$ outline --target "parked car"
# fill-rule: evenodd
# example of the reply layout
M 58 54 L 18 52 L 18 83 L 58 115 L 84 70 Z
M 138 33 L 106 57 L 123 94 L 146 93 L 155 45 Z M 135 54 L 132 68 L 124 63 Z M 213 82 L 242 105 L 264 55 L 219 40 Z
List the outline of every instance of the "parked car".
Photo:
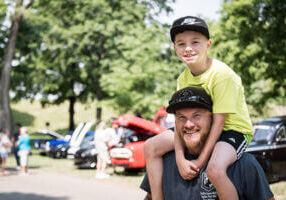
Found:
M 96 167 L 97 159 L 97 152 L 94 143 L 94 134 L 93 134 L 84 138 L 84 140 L 83 140 L 79 150 L 77 150 L 74 156 L 74 164 L 80 169 L 89 169 L 94 168 Z
M 51 147 L 50 147 L 48 155 L 51 157 L 56 158 L 68 158 L 70 150 L 71 147 L 75 147 L 73 146 L 71 146 L 71 141 L 70 141 L 66 143 L 55 143 L 58 141 L 51 141 L 50 143 Z M 84 132 L 83 134 L 83 138 L 81 139 L 80 140 L 79 146 L 76 146 L 75 152 L 82 149 L 81 145 L 83 142 L 84 144 L 87 137 L 88 139 L 90 135 L 91 136 L 93 137 L 94 132 L 88 131 L 90 132 Z M 74 155 L 71 157 L 74 158 Z
M 88 135 L 93 134 L 93 132 L 88 132 L 88 131 L 91 127 L 94 124 L 91 122 L 81 122 L 77 127 L 72 133 L 69 137 L 65 137 L 64 139 L 60 138 L 62 139 L 49 140 L 45 142 L 43 152 L 47 155 L 54 158 L 67 158 L 69 155 L 69 158 L 73 158 L 74 154 L 79 148 L 80 145 L 84 138 Z
M 246 151 L 254 155 L 258 161 L 261 165 L 266 175 L 269 182 L 271 183 L 276 182 L 282 180 L 286 180 L 286 136 L 285 132 L 286 126 L 286 116 L 282 116 L 278 117 L 273 117 L 264 119 L 254 123 L 254 130 L 255 130 L 253 139 L 250 145 Z
M 47 155 L 50 157 L 55 158 L 65 158 L 67 157 L 67 153 L 69 146 L 69 142 L 59 141 L 49 141 L 46 146 L 47 151 Z
M 43 134 L 45 138 L 46 139 L 36 139 L 33 141 L 33 145 L 35 149 L 38 149 L 41 155 L 47 155 L 50 149 L 51 143 L 55 144 L 59 144 L 68 143 L 68 142 L 71 137 L 72 132 L 67 134 L 66 136 L 61 135 L 58 133 L 48 130 L 38 130 L 37 133 Z
M 166 130 L 167 129 L 154 122 L 143 119 L 139 117 L 128 115 L 123 115 L 115 120 L 113 123 L 117 123 L 120 126 L 130 131 L 124 135 L 131 134 L 125 138 L 124 142 L 123 147 L 116 148 L 112 148 L 110 151 L 111 162 L 114 167 L 119 166 L 123 166 L 126 170 L 135 169 L 140 170 L 146 166 L 146 162 L 144 157 L 143 148 L 145 140 L 149 138 Z
M 72 159 L 74 158 L 76 152 L 80 149 L 80 145 L 81 145 L 85 137 L 87 137 L 89 135 L 93 135 L 94 133 L 95 132 L 89 130 L 95 129 L 94 128 L 94 122 L 85 122 L 83 126 L 81 131 L 74 137 L 72 137 L 69 143 L 69 146 L 67 150 L 67 158 Z

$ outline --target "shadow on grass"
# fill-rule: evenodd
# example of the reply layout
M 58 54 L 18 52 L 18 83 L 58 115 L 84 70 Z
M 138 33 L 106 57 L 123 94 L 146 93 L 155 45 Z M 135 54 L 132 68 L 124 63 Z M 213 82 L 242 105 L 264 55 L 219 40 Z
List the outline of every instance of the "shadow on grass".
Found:
M 32 126 L 34 122 L 35 119 L 34 116 L 31 115 L 27 113 L 23 112 L 13 109 L 12 108 L 12 112 L 13 122 L 16 123 L 20 123 L 24 126 Z
M 66 197 L 52 197 L 44 195 L 30 193 L 12 192 L 7 192 L 5 193 L 0 193 L 0 199 L 7 200 L 67 200 L 70 198 Z

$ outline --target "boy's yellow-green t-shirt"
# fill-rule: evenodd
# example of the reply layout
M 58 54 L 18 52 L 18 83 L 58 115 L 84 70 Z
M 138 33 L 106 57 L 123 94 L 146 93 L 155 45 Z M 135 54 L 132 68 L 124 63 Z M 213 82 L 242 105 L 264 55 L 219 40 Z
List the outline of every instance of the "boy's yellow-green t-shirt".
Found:
M 229 67 L 224 63 L 213 58 L 210 68 L 202 74 L 198 76 L 193 76 L 188 66 L 180 75 L 177 80 L 177 90 L 190 86 L 204 88 L 211 97 L 213 102 L 213 113 L 223 113 L 227 114 L 224 125 L 224 130 L 233 130 L 245 134 L 247 142 L 249 143 L 252 137 L 253 129 L 251 121 L 245 99 L 244 93 L 244 89 L 242 85 L 241 78 Z

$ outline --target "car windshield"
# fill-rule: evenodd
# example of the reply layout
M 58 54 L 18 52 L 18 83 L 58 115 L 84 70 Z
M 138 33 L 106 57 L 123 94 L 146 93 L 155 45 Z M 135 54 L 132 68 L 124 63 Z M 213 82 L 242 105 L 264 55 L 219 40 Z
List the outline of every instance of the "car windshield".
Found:
M 87 137 L 86 135 L 82 142 L 80 146 L 80 148 L 86 148 L 91 145 L 94 139 L 94 135 L 88 135 Z
M 260 141 L 266 141 L 270 140 L 273 134 L 274 127 L 266 125 L 255 125 L 254 128 L 254 136 L 253 141 L 259 142 Z

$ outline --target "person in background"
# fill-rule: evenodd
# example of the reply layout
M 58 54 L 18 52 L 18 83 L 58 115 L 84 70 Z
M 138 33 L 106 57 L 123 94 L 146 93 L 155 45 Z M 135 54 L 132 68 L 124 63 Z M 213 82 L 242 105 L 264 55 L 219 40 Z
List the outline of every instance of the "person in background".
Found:
M 108 175 L 105 171 L 107 167 L 107 165 L 110 161 L 108 150 L 108 144 L 111 139 L 108 135 L 106 129 L 106 125 L 104 122 L 100 122 L 96 127 L 94 139 L 95 147 L 98 153 L 97 158 L 97 167 L 96 178 L 101 179 L 109 178 L 109 173 Z
M 17 145 L 16 144 L 17 140 L 18 142 L 20 132 L 20 128 L 23 126 L 19 123 L 16 123 L 15 126 L 15 128 L 12 134 L 11 141 L 13 146 L 12 147 L 12 148 L 16 162 L 17 166 L 16 165 L 17 170 L 20 170 L 20 158 L 18 154 L 19 149 Z
M 107 133 L 108 136 L 112 138 L 111 139 L 109 143 L 108 144 L 109 147 L 113 147 L 119 145 L 119 144 L 121 140 L 122 135 L 123 137 L 123 128 L 118 125 L 117 123 L 113 122 L 112 123 L 112 127 L 106 129 Z
M 9 132 L 7 131 L 4 132 L 3 129 L 0 129 L 0 156 L 2 160 L 1 167 L 1 175 L 4 176 L 5 174 L 5 167 L 8 155 L 9 152 L 12 145 L 11 141 L 10 141 L 8 136 L 9 134 Z
M 20 158 L 21 172 L 22 175 L 27 175 L 28 173 L 28 157 L 30 153 L 31 149 L 30 142 L 30 138 L 28 134 L 28 129 L 25 127 L 21 127 L 20 130 L 20 134 L 19 138 L 17 142 L 17 144 L 19 148 L 19 152 L 18 153 Z

